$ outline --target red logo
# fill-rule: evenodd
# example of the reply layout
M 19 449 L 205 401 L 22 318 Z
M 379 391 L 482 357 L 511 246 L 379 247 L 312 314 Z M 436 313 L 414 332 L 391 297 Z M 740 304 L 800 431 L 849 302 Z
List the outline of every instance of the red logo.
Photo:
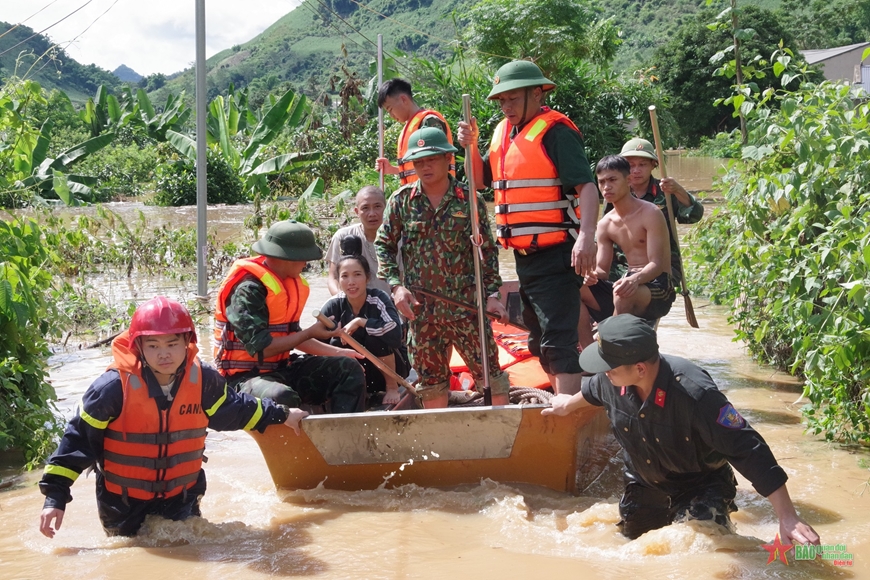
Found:
M 763 548 L 769 552 L 769 557 L 767 563 L 768 565 L 775 560 L 779 559 L 786 565 L 788 565 L 788 561 L 786 555 L 789 550 L 793 550 L 794 545 L 781 543 L 779 534 L 776 534 L 775 541 L 771 544 L 762 545 Z
M 426 144 L 424 139 L 419 139 L 417 142 L 418 147 L 422 147 Z
M 655 401 L 654 401 L 656 405 L 663 408 L 665 404 L 666 392 L 657 388 L 655 397 Z

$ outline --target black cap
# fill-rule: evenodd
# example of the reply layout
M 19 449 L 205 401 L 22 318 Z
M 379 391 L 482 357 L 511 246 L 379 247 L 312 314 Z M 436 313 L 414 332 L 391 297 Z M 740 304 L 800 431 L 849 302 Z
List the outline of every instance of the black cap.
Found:
M 619 366 L 634 364 L 648 360 L 659 354 L 655 331 L 646 321 L 631 314 L 623 314 L 608 318 L 598 325 L 598 342 L 595 348 L 591 345 L 582 351 L 579 357 L 579 364 L 584 371 L 596 373 L 608 371 Z

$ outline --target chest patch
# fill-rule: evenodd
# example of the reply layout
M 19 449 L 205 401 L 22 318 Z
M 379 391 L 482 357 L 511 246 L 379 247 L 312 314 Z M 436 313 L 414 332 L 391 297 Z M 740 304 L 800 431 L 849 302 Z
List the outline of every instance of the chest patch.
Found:
M 665 404 L 666 392 L 661 389 L 657 389 L 656 392 L 654 401 L 656 405 L 663 408 Z
M 734 429 L 742 429 L 746 424 L 745 420 L 737 411 L 732 404 L 728 403 L 720 409 L 719 415 L 717 421 L 721 425 L 727 428 Z
M 201 414 L 202 412 L 201 406 L 198 404 L 187 404 L 179 406 L 179 415 Z

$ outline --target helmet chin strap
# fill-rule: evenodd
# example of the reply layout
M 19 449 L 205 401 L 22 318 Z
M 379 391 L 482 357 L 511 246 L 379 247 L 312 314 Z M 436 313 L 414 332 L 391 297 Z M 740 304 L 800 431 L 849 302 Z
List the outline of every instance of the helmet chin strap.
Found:
M 538 87 L 526 87 L 524 93 L 523 113 L 519 123 L 518 122 L 517 127 L 522 128 L 531 118 L 527 118 L 529 114 L 529 110 L 528 103 L 529 105 L 531 91 Z M 535 111 L 535 115 L 540 108 L 540 107 Z

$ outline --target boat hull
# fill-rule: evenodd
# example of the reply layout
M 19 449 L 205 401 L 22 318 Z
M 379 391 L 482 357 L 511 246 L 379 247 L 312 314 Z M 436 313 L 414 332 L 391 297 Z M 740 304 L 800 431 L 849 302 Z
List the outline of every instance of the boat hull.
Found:
M 504 483 L 532 484 L 568 493 L 579 493 L 603 470 L 611 454 L 612 441 L 606 416 L 599 407 L 589 407 L 567 417 L 541 416 L 542 405 L 513 406 L 478 407 L 310 416 L 302 422 L 302 433 L 298 436 L 285 425 L 270 426 L 263 434 L 251 432 L 263 454 L 276 486 L 282 489 L 311 489 L 321 484 L 327 488 L 353 491 L 414 484 L 426 487 L 450 487 L 465 484 L 476 484 L 485 478 Z

